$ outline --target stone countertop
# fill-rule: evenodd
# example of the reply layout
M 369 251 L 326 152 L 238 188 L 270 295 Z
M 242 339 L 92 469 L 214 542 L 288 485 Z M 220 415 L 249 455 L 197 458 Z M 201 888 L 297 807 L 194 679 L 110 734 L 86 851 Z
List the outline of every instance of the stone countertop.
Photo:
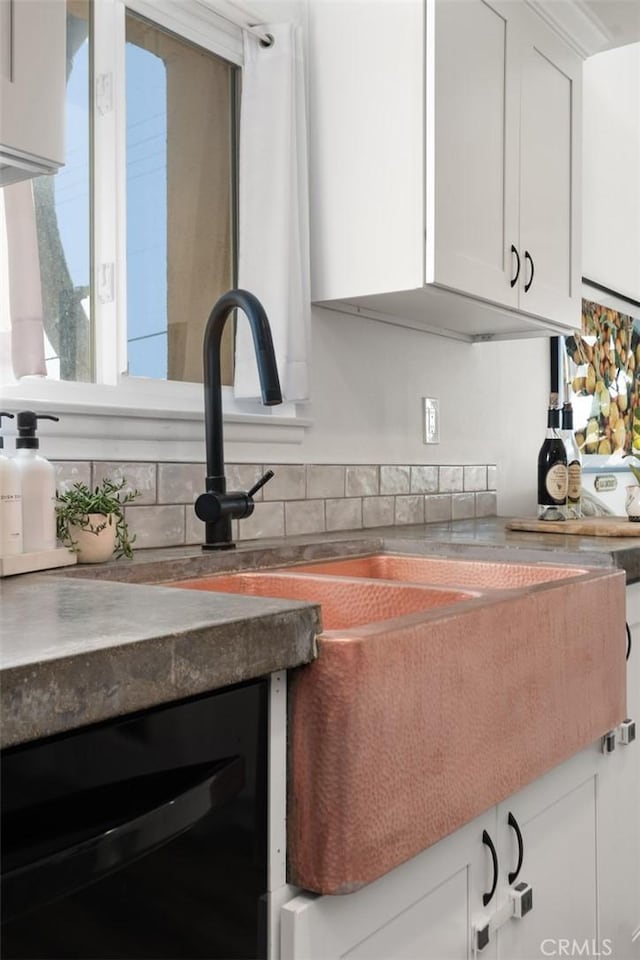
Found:
M 1 746 L 9 746 L 303 664 L 314 658 L 319 627 L 319 607 L 294 601 L 259 598 L 53 576 L 27 575 L 0 582 L 0 635 L 2 642 Z
M 628 584 L 640 580 L 640 538 L 606 538 L 508 531 L 501 517 L 422 525 L 392 527 L 243 543 L 234 551 L 202 552 L 197 546 L 138 551 L 132 560 L 19 576 L 0 581 L 1 698 L 1 746 L 8 746 L 310 662 L 316 654 L 315 638 L 320 624 L 318 607 L 300 602 L 162 588 L 161 582 L 236 569 L 264 567 L 379 551 L 462 555 L 471 559 L 493 559 L 615 567 L 626 570 Z

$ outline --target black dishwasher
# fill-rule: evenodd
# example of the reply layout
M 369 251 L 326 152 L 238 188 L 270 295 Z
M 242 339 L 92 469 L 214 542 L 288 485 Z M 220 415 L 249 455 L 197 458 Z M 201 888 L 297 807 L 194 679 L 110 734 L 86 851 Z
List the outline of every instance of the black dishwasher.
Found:
M 177 960 L 251 958 L 266 956 L 266 931 L 263 914 L 267 879 L 267 681 L 259 680 L 14 748 L 2 752 L 2 946 L 2 959 L 63 960 L 138 960 Z

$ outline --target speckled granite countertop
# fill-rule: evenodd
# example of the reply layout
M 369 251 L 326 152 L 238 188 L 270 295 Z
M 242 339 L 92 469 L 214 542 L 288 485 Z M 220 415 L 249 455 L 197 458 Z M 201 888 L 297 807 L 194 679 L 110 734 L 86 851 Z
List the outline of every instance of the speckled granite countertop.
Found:
M 465 555 L 469 558 L 606 566 L 625 569 L 628 583 L 640 580 L 640 539 L 604 538 L 511 532 L 500 517 L 407 527 L 394 527 L 257 542 L 244 542 L 234 551 L 207 554 L 194 547 L 139 551 L 132 560 L 21 576 L 0 581 L 1 697 L 1 746 L 8 746 L 310 662 L 315 655 L 315 639 L 320 624 L 317 606 L 291 601 L 173 590 L 152 584 L 233 569 L 262 567 L 378 551 Z

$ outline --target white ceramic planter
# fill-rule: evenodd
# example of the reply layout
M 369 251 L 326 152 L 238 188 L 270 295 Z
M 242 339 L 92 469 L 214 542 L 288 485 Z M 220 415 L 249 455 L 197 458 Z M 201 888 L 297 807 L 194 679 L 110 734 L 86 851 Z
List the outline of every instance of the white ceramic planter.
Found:
M 99 563 L 110 559 L 113 555 L 115 549 L 116 529 L 116 519 L 112 516 L 108 518 L 101 514 L 88 514 L 89 524 L 85 527 L 70 525 L 69 530 L 72 539 L 76 545 L 78 563 Z
M 640 485 L 636 484 L 631 484 L 626 487 L 626 491 L 625 508 L 630 521 L 640 522 Z

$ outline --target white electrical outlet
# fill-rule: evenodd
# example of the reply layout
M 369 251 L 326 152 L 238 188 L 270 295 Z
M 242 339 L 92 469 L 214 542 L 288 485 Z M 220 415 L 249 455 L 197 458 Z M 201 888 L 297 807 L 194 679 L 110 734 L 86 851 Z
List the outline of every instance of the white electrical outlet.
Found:
M 424 444 L 436 444 L 440 442 L 440 411 L 438 398 L 423 398 L 423 421 L 424 425 L 423 440 Z

